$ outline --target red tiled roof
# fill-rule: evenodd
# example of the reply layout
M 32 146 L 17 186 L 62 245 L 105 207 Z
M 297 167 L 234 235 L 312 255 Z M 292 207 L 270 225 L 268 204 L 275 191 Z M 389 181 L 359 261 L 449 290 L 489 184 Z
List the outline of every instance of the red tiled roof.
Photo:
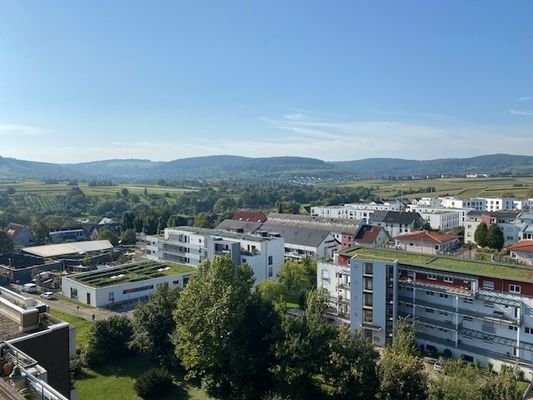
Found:
M 456 238 L 458 237 L 439 232 L 417 231 L 414 232 L 406 233 L 399 235 L 394 238 L 396 240 L 403 240 L 422 241 L 434 243 L 444 243 L 458 239 Z
M 510 250 L 524 252 L 533 252 L 533 240 L 522 240 L 509 247 Z
M 267 216 L 265 214 L 258 211 L 250 210 L 240 210 L 235 213 L 232 219 L 235 220 L 247 221 L 256 222 L 264 222 L 267 220 Z
M 355 241 L 359 243 L 369 244 L 373 244 L 378 236 L 381 229 L 384 229 L 380 226 L 368 225 L 362 225 L 357 232 L 354 238 Z
M 6 228 L 5 230 L 8 235 L 13 238 L 14 238 L 26 227 L 23 225 L 14 223 L 10 223 Z

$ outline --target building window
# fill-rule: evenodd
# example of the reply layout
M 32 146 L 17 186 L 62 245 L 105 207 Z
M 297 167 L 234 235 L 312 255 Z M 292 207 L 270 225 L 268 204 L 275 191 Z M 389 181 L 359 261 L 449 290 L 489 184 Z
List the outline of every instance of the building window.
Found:
M 268 265 L 272 265 L 273 263 L 273 256 L 268 256 Z
M 525 333 L 528 334 L 533 334 L 533 328 L 527 327 L 525 327 Z
M 273 276 L 273 268 L 274 267 L 270 266 L 268 268 L 268 276 L 269 278 Z
M 432 313 L 433 315 L 434 311 L 434 310 L 430 308 L 425 308 L 425 312 L 428 313 Z
M 71 286 L 70 291 L 70 297 L 76 299 L 78 298 L 78 292 L 76 288 L 72 288 Z
M 483 289 L 492 290 L 494 290 L 494 281 L 484 280 L 483 283 Z
M 328 270 L 323 270 L 321 271 L 322 281 L 330 282 L 328 281 L 330 281 L 329 272 Z
M 136 292 L 149 290 L 153 289 L 154 286 L 152 285 L 146 285 L 148 286 L 144 286 L 133 288 L 125 289 L 123 290 L 123 294 L 135 293 Z
M 448 298 L 448 295 L 446 294 L 441 293 L 440 296 L 442 298 Z
M 363 322 L 370 323 L 374 322 L 373 321 L 373 311 L 371 310 L 363 310 Z
M 443 277 L 444 282 L 449 283 L 453 283 L 453 277 L 448 276 L 444 276 L 444 279 Z
M 426 295 L 434 296 L 434 292 L 432 291 L 426 291 Z
M 365 293 L 364 296 L 364 306 L 368 306 L 369 307 L 373 306 L 373 295 L 368 293 Z
M 463 301 L 463 303 L 469 304 L 473 304 L 473 300 L 468 298 L 464 298 Z
M 467 321 L 472 322 L 473 320 L 473 318 L 472 317 L 464 316 L 463 319 L 463 321 Z
M 373 290 L 373 280 L 370 278 L 364 278 L 364 290 Z
M 515 326 L 509 325 L 508 328 L 510 330 L 517 331 L 518 328 Z
M 114 292 L 109 292 L 108 295 L 108 300 L 110 303 L 114 303 L 115 299 L 114 294 Z
M 373 273 L 373 264 L 371 263 L 364 263 L 364 274 L 367 275 L 372 275 Z
M 437 275 L 433 274 L 427 274 L 427 279 L 430 280 L 437 280 Z
M 509 292 L 514 293 L 520 294 L 521 292 L 521 287 L 520 285 L 510 284 L 509 287 Z

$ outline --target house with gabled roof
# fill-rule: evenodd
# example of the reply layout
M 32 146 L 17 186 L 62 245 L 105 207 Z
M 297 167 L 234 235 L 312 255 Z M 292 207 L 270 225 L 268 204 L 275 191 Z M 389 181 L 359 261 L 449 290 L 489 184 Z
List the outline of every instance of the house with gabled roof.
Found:
M 381 247 L 391 239 L 390 236 L 384 228 L 380 226 L 364 224 L 360 226 L 353 239 L 353 241 L 351 244 L 347 243 L 343 243 L 343 248 L 347 248 L 354 245 L 358 245 L 364 247 Z
M 411 232 L 422 228 L 424 221 L 420 214 L 416 212 L 383 211 L 376 211 L 369 216 L 369 224 L 381 226 L 393 237 L 405 233 Z
M 416 231 L 402 234 L 395 237 L 394 238 L 396 249 L 426 254 L 443 254 L 458 247 L 459 241 L 457 237 L 441 232 L 434 232 L 423 230 L 425 231 Z
M 528 265 L 533 265 L 533 240 L 522 240 L 509 247 L 511 257 L 521 263 Z

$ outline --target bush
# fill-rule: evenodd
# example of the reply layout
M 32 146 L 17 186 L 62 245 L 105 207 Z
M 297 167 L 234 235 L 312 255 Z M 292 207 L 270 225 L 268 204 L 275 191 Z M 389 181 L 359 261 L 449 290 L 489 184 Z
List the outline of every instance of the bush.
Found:
M 443 351 L 443 355 L 444 357 L 449 359 L 452 358 L 452 353 L 450 349 L 444 349 Z
M 125 316 L 114 316 L 104 320 L 97 321 L 92 328 L 87 347 L 84 356 L 84 360 L 86 364 L 92 367 L 102 364 L 106 361 L 115 357 L 125 355 L 130 352 L 129 346 L 129 341 L 133 331 L 130 320 Z
M 142 374 L 137 378 L 134 385 L 134 389 L 139 397 L 145 399 L 158 398 L 170 391 L 173 385 L 173 379 L 169 372 L 163 368 L 154 368 Z

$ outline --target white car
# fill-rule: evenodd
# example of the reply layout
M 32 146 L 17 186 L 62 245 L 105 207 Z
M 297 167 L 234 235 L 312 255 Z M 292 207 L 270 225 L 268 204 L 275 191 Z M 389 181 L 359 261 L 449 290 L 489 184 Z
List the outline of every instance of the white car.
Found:
M 55 299 L 54 293 L 49 291 L 47 292 L 45 292 L 41 294 L 41 298 L 49 300 L 51 299 Z

